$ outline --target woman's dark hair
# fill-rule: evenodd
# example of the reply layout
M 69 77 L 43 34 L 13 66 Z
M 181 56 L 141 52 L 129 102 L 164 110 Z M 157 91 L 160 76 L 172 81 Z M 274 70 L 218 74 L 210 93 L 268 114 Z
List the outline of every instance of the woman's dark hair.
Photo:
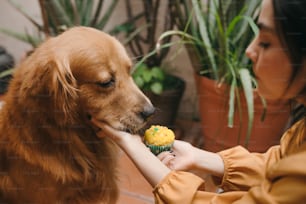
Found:
M 273 0 L 274 20 L 276 27 L 277 32 L 281 41 L 283 45 L 287 50 L 287 53 L 292 64 L 292 70 L 291 83 L 302 69 L 303 62 L 306 60 L 306 0 Z M 299 94 L 306 96 L 306 86 L 304 87 Z M 305 105 L 302 109 L 303 114 L 305 117 Z

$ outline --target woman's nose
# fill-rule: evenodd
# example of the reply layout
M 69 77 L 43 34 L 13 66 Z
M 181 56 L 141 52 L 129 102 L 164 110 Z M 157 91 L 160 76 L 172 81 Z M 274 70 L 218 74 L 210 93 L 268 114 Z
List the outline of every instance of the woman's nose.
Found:
M 254 63 L 256 62 L 258 57 L 258 53 L 256 49 L 255 43 L 256 39 L 254 39 L 249 45 L 247 48 L 245 52 L 247 57 Z

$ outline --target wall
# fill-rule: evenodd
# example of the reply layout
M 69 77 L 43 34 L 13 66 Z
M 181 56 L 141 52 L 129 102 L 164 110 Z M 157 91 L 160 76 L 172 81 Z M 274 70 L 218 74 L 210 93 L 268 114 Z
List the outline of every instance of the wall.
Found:
M 7 0 L 0 0 L 0 11 L 1 15 L 0 20 L 0 28 L 7 28 L 14 31 L 19 32 L 25 32 L 34 33 L 35 30 L 30 22 L 14 8 L 9 4 Z M 17 40 L 11 37 L 4 35 L 0 33 L 0 46 L 4 46 L 10 54 L 14 55 L 15 61 L 19 61 L 23 57 L 25 52 L 32 48 L 27 44 Z M 25 10 L 29 15 L 35 17 L 40 23 L 40 14 L 38 5 L 36 0 L 17 0 L 18 4 L 20 4 L 21 8 Z
M 182 47 L 177 47 L 172 49 L 165 63 L 175 74 L 183 78 L 186 82 L 186 90 L 181 103 L 180 108 L 178 115 L 179 118 L 187 119 L 191 119 L 198 116 L 197 111 L 197 101 L 192 69 L 188 58 L 185 51 Z M 0 28 L 7 28 L 19 32 L 26 32 L 33 33 L 37 32 L 31 23 L 14 8 L 9 4 L 7 0 L 1 0 L 0 3 Z M 31 46 L 27 44 L 17 40 L 13 38 L 0 33 L 0 46 L 4 46 L 9 53 L 13 55 L 17 64 L 27 51 L 31 50 Z M 20 6 L 24 10 L 32 17 L 34 17 L 41 24 L 40 15 L 41 17 L 38 2 L 38 0 L 15 0 Z M 110 24 L 115 23 L 122 22 L 124 14 L 124 8 L 123 1 L 121 0 L 119 5 L 111 20 Z M 135 5 L 137 6 L 137 1 Z

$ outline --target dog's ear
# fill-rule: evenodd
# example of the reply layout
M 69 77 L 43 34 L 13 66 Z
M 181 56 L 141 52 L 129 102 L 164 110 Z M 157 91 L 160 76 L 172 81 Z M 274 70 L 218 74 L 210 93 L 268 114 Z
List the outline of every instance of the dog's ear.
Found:
M 68 60 L 56 60 L 49 62 L 49 67 L 51 76 L 51 80 L 48 89 L 49 93 L 53 97 L 54 103 L 54 108 L 59 111 L 62 111 L 66 120 L 70 120 L 69 117 L 73 117 L 73 112 L 74 114 L 77 104 L 78 92 L 76 79 L 75 78 L 70 67 L 70 64 Z
M 62 124 L 66 124 L 68 122 L 74 121 L 76 115 L 74 115 L 76 112 L 78 94 L 77 83 L 75 77 L 74 77 L 70 67 L 69 60 L 62 57 L 58 57 L 57 59 L 49 59 L 45 61 L 41 60 L 40 62 L 33 64 L 32 70 L 23 72 L 24 76 L 18 78 L 22 78 L 21 86 L 19 91 L 21 99 L 26 97 L 32 99 L 33 104 L 37 110 L 44 112 L 48 115 L 52 116 L 57 117 L 56 121 Z

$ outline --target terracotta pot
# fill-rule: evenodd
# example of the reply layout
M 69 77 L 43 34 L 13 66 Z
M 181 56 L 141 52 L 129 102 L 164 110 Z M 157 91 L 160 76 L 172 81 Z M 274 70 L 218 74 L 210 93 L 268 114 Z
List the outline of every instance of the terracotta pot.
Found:
M 271 101 L 267 101 L 267 111 L 263 122 L 261 119 L 263 111 L 263 105 L 260 98 L 256 92 L 254 92 L 254 120 L 249 142 L 247 147 L 245 144 L 247 132 L 248 120 L 247 106 L 243 94 L 241 94 L 241 118 L 239 115 L 237 106 L 235 109 L 234 120 L 234 124 L 233 128 L 228 127 L 228 98 L 229 100 L 228 88 L 226 85 L 218 86 L 215 81 L 201 76 L 195 76 L 197 85 L 199 101 L 199 105 L 202 127 L 202 132 L 204 139 L 204 144 L 203 149 L 215 152 L 238 145 L 243 145 L 251 151 L 260 152 L 266 151 L 269 147 L 279 143 L 280 138 L 284 131 L 288 122 L 290 114 L 290 107 L 288 102 Z

